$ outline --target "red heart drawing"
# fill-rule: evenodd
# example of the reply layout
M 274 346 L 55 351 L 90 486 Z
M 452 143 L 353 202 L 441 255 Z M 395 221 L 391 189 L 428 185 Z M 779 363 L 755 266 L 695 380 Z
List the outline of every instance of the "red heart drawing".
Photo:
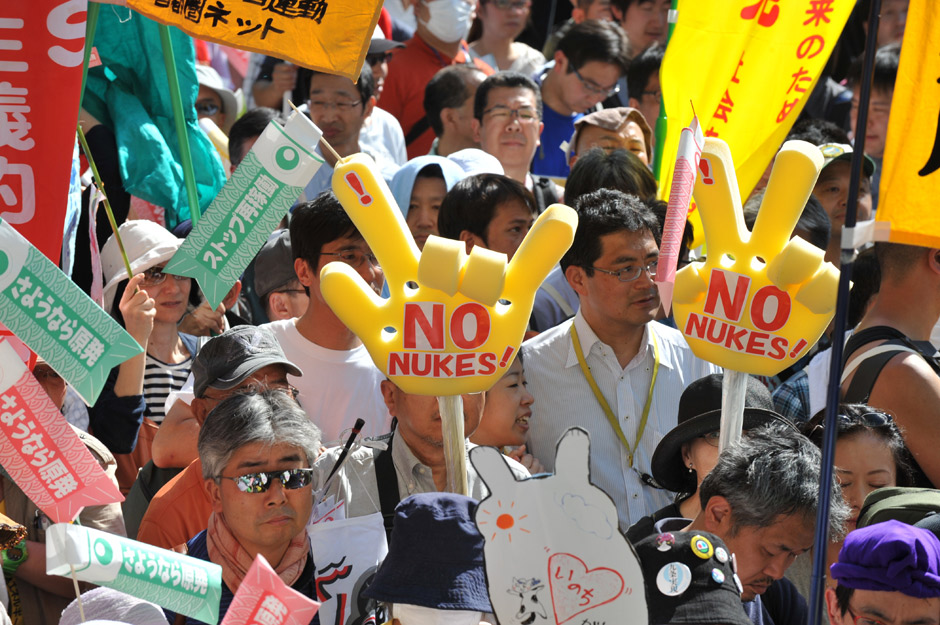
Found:
M 611 602 L 621 595 L 624 588 L 624 580 L 616 570 L 600 567 L 588 570 L 583 560 L 571 554 L 565 553 L 556 553 L 549 557 L 548 568 L 551 595 L 556 624 L 561 625 L 576 616 L 586 611 Z

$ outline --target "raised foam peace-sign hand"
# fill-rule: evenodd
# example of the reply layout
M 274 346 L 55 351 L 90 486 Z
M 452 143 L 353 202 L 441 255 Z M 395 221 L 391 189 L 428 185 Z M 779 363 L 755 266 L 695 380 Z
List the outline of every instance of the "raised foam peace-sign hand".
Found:
M 754 228 L 750 234 L 745 226 L 731 153 L 725 141 L 707 137 L 693 194 L 701 212 L 708 250 L 706 263 L 692 263 L 676 274 L 674 305 L 676 321 L 696 355 L 728 369 L 771 377 L 794 362 L 815 342 L 829 323 L 835 305 L 838 269 L 823 260 L 824 252 L 800 238 L 789 239 L 822 167 L 823 158 L 817 147 L 802 141 L 787 141 L 777 155 Z
M 523 337 L 537 288 L 572 243 L 577 223 L 576 213 L 566 205 L 552 205 L 538 218 L 510 263 L 505 255 L 475 246 L 468 257 L 464 243 L 431 236 L 420 253 L 386 184 L 376 173 L 376 166 L 368 156 L 358 154 L 338 161 L 332 180 L 333 191 L 375 254 L 388 280 L 390 298 L 380 298 L 349 265 L 334 261 L 321 270 L 321 293 L 336 315 L 363 341 L 377 367 L 406 393 L 445 396 L 488 390 L 509 367 Z
M 477 447 L 471 451 L 471 461 L 491 493 L 479 503 L 475 516 L 476 524 L 485 541 L 484 552 L 488 587 L 492 605 L 500 623 L 542 625 L 627 622 L 645 625 L 647 615 L 642 570 L 635 554 L 619 530 L 617 510 L 611 498 L 589 481 L 589 436 L 582 428 L 571 428 L 562 437 L 557 446 L 554 475 L 517 481 L 500 453 L 492 447 Z

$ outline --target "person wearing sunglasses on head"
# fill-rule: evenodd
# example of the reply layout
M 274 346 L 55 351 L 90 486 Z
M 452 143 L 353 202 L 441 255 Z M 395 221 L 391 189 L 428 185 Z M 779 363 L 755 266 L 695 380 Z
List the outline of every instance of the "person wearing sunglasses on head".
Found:
M 828 588 L 825 596 L 830 622 L 834 625 L 900 625 L 904 624 L 937 625 L 940 612 L 940 540 L 928 530 L 891 520 L 852 531 L 847 537 L 836 562 L 831 568 L 832 577 L 837 581 L 836 589 Z
M 222 590 L 218 622 L 223 620 L 234 596 L 257 555 L 263 556 L 285 584 L 308 597 L 316 598 L 315 568 L 305 527 L 311 513 L 313 501 L 311 465 L 319 453 L 321 432 L 288 394 L 277 390 L 268 390 L 260 393 L 238 394 L 223 401 L 210 412 L 200 430 L 198 446 L 205 487 L 213 509 L 206 528 L 187 542 L 189 556 L 219 564 L 222 568 Z M 186 625 L 202 622 L 182 615 L 168 614 L 171 624 Z
M 540 145 L 531 169 L 535 174 L 565 178 L 569 172 L 569 165 L 562 144 L 568 142 L 574 131 L 574 124 L 582 115 L 619 91 L 619 79 L 626 74 L 628 63 L 627 57 L 629 45 L 623 30 L 613 22 L 588 20 L 573 27 L 560 41 L 552 59 L 553 63 L 539 78 L 544 109 L 542 113 L 543 129 Z
M 212 510 L 203 485 L 202 468 L 197 447 L 199 432 L 209 413 L 223 401 L 235 394 L 272 389 L 281 391 L 296 400 L 297 390 L 288 383 L 287 375 L 302 376 L 301 370 L 287 358 L 273 333 L 268 328 L 243 325 L 231 329 L 207 342 L 194 359 L 192 376 L 169 408 L 167 418 L 154 440 L 154 463 L 162 469 L 144 484 L 146 467 L 141 473 L 124 506 L 124 514 L 132 538 L 166 549 L 177 549 L 204 527 Z M 156 493 L 150 499 L 146 493 Z
M 846 524 L 846 531 L 850 532 L 856 529 L 860 511 L 868 494 L 879 488 L 911 485 L 912 474 L 909 458 L 901 433 L 890 414 L 863 404 L 844 404 L 839 406 L 836 422 L 836 436 L 834 465 L 843 498 L 850 508 L 850 516 Z M 804 596 L 810 596 L 813 555 L 813 550 L 798 558 L 787 572 L 787 576 Z M 823 443 L 825 414 L 823 410 L 801 426 L 804 433 L 821 449 Z M 835 583 L 829 567 L 837 561 L 844 542 L 836 538 L 827 545 L 827 588 L 835 588 Z

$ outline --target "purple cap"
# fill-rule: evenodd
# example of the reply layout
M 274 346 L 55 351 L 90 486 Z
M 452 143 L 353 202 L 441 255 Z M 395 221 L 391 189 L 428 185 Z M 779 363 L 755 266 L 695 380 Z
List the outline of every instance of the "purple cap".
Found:
M 841 586 L 854 589 L 895 592 L 918 598 L 940 597 L 940 540 L 930 531 L 894 520 L 890 520 L 852 531 L 846 538 L 837 562 L 831 566 L 831 573 Z

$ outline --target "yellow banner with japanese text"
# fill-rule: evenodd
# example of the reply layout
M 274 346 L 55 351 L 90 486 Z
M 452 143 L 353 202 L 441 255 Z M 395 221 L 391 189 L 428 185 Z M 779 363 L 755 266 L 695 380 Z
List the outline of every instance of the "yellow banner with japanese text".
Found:
M 891 109 L 881 179 L 878 221 L 890 221 L 890 241 L 928 247 L 940 247 L 940 213 L 936 209 L 937 198 L 940 193 L 940 27 L 940 4 L 935 0 L 911 0 Z
M 663 105 L 670 119 L 663 150 L 663 165 L 659 182 L 660 195 L 666 196 L 671 186 L 672 171 L 681 131 L 691 114 L 690 100 L 701 120 L 705 135 L 724 139 L 734 155 L 740 195 L 745 198 L 751 193 L 799 115 L 835 45 L 854 4 L 853 0 L 679 0 L 678 19 L 670 39 L 660 72 Z M 696 245 L 702 242 L 699 216 L 692 210 L 690 217 L 696 227 Z
M 159 22 L 177 27 L 196 38 L 276 57 L 311 69 L 341 75 L 357 81 L 382 5 L 381 0 L 126 0 L 129 7 Z

